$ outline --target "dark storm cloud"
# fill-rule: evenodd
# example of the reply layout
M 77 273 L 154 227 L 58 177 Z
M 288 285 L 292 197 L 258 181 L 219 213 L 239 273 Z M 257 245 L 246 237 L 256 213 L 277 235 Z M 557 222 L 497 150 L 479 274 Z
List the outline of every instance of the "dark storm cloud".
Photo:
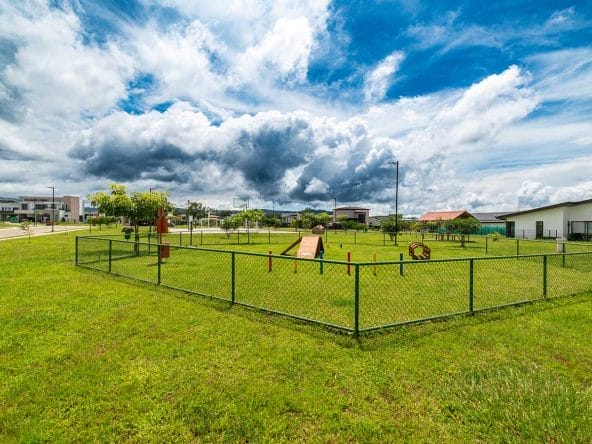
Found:
M 166 182 L 185 182 L 188 178 L 187 164 L 191 164 L 193 157 L 174 145 L 154 143 L 148 146 L 140 146 L 134 142 L 126 144 L 120 141 L 107 139 L 103 144 L 92 144 L 75 148 L 70 153 L 71 157 L 82 161 L 82 169 L 85 174 L 117 181 L 132 181 L 147 177 Z
M 130 182 L 149 179 L 157 182 L 174 183 L 189 190 L 208 193 L 227 192 L 241 193 L 279 202 L 300 202 L 327 201 L 334 197 L 343 202 L 370 201 L 380 202 L 390 200 L 390 189 L 394 187 L 394 170 L 386 164 L 392 159 L 392 151 L 386 146 L 380 145 L 359 121 L 337 122 L 331 119 L 317 119 L 306 113 L 285 114 L 273 112 L 227 120 L 220 126 L 204 123 L 203 119 L 196 118 L 186 109 L 173 108 L 159 115 L 141 116 L 121 115 L 121 121 L 112 117 L 106 122 L 100 123 L 70 153 L 70 157 L 79 160 L 82 174 L 118 181 Z M 150 133 L 150 145 L 144 146 L 140 141 Z M 179 142 L 175 144 L 170 143 L 171 138 Z
M 297 187 L 291 191 L 289 198 L 298 201 L 321 200 L 329 200 L 334 197 L 343 202 L 368 201 L 382 202 L 389 201 L 389 197 L 381 197 L 386 189 L 394 188 L 394 168 L 387 163 L 392 160 L 392 154 L 386 150 L 369 162 L 365 158 L 370 148 L 371 139 L 365 137 L 361 142 L 353 146 L 344 165 L 341 163 L 338 155 L 326 156 L 320 158 L 308 164 L 299 178 Z M 315 178 L 324 182 L 328 186 L 325 192 L 313 192 L 307 191 L 308 184 Z M 401 168 L 400 173 L 401 182 L 403 177 L 403 171 Z
M 221 159 L 227 165 L 240 171 L 247 182 L 251 185 L 264 197 L 272 197 L 277 195 L 281 180 L 288 169 L 296 167 L 305 163 L 307 154 L 315 149 L 313 133 L 308 122 L 302 119 L 297 119 L 280 128 L 271 122 L 264 124 L 254 131 L 242 130 L 240 134 L 230 146 Z

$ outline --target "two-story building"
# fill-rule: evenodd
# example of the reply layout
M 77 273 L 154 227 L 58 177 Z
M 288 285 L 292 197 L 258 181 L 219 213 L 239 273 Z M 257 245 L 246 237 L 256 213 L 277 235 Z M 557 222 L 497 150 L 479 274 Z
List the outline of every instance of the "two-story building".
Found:
M 370 222 L 369 209 L 365 208 L 355 207 L 342 207 L 334 209 L 334 213 L 335 219 L 338 223 L 342 219 L 354 221 L 358 223 L 363 224 L 368 227 Z
M 78 196 L 42 196 L 28 195 L 26 196 L 20 196 L 19 207 L 14 212 L 19 221 L 28 220 L 39 222 L 47 222 L 51 221 L 56 222 L 78 222 L 80 215 L 80 200 Z
M 0 221 L 12 221 L 16 223 L 17 219 L 15 211 L 19 209 L 20 200 L 16 198 L 4 197 L 0 197 Z

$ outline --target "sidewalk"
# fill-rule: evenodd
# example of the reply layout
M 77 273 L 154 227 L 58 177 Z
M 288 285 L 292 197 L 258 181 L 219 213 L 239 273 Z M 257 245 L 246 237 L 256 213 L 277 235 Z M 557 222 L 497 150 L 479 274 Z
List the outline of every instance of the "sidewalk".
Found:
M 88 226 L 84 225 L 77 226 L 75 225 L 66 225 L 62 226 L 58 225 L 54 226 L 54 232 L 52 232 L 52 226 L 39 225 L 35 227 L 31 227 L 31 236 L 38 236 L 56 234 L 62 234 L 66 231 L 70 232 L 71 231 L 88 230 Z M 0 241 L 8 239 L 28 237 L 29 234 L 25 231 L 18 227 L 10 228 L 0 228 Z

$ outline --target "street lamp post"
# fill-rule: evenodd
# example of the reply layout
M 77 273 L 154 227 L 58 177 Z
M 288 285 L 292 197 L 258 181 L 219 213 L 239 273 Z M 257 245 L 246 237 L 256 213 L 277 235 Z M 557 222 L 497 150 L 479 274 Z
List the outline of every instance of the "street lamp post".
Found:
M 336 229 L 336 197 L 333 197 L 334 204 L 333 217 L 333 227 L 335 231 Z
M 51 188 L 52 190 L 52 212 L 51 231 L 54 232 L 55 216 L 55 187 L 53 186 L 49 186 L 46 188 Z
M 396 161 L 392 161 L 388 162 L 388 164 L 393 165 L 395 165 L 396 169 L 396 177 L 395 182 L 396 180 L 395 197 L 395 245 L 397 245 L 398 227 L 398 197 L 399 175 L 399 162 L 398 160 Z

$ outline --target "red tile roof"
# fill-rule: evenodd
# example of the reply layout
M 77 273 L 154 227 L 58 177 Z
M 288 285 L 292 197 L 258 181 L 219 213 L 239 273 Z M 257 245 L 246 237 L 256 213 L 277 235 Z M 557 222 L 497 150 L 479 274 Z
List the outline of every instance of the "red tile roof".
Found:
M 450 211 L 428 212 L 421 216 L 418 220 L 423 222 L 442 220 L 442 221 L 451 220 L 455 219 L 460 218 L 472 217 L 472 215 L 464 210 L 459 211 Z

